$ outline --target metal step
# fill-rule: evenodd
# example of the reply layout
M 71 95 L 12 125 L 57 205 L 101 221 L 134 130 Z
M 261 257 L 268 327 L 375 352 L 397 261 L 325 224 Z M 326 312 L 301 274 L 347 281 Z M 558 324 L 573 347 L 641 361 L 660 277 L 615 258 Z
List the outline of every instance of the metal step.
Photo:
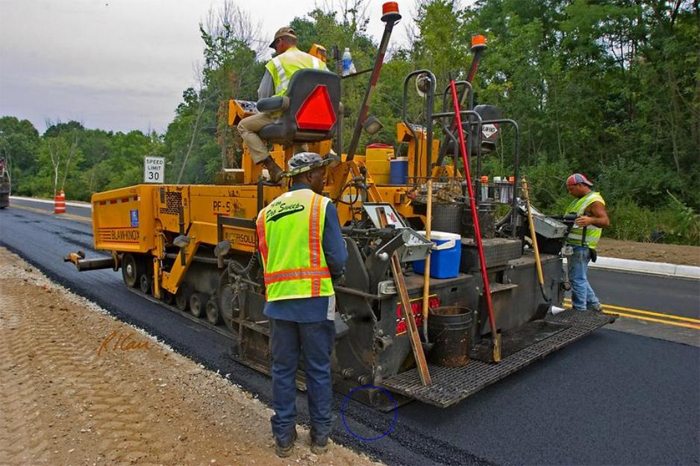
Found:
M 542 321 L 536 321 L 529 324 L 544 325 L 549 329 L 559 327 L 560 329 L 547 337 L 503 358 L 500 363 L 487 363 L 475 360 L 470 361 L 466 366 L 459 368 L 449 368 L 430 364 L 429 369 L 433 383 L 429 386 L 423 386 L 416 369 L 406 371 L 385 380 L 382 385 L 388 389 L 405 396 L 439 407 L 448 407 L 474 394 L 489 385 L 515 372 L 603 326 L 614 321 L 614 317 L 599 313 L 588 311 L 583 312 L 568 310 L 554 316 L 549 315 Z

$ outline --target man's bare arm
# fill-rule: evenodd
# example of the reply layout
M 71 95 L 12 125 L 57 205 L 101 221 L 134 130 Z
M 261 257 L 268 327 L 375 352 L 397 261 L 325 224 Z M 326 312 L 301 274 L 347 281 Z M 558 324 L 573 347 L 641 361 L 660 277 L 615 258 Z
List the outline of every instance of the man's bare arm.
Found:
M 603 203 L 599 202 L 593 202 L 586 210 L 585 215 L 578 217 L 575 222 L 577 226 L 582 227 L 591 225 L 602 228 L 607 228 L 610 224 L 609 218 L 607 212 Z

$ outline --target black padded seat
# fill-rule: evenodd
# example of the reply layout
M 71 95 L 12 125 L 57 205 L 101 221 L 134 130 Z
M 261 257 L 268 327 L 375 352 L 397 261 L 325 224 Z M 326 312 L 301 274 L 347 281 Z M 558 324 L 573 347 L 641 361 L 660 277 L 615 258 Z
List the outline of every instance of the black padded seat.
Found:
M 269 142 L 285 145 L 291 145 L 295 143 L 315 142 L 332 138 L 336 127 L 340 103 L 340 79 L 336 74 L 326 71 L 311 69 L 298 70 L 293 76 L 286 93 L 289 100 L 289 106 L 283 110 L 279 119 L 274 123 L 263 127 L 258 133 L 261 138 Z M 323 100 L 324 95 L 327 95 L 330 108 L 328 108 L 327 117 L 332 116 L 333 123 L 329 129 L 318 129 L 302 124 L 298 124 L 299 111 L 312 94 Z M 257 104 L 261 107 L 266 107 L 270 99 L 280 99 L 273 97 L 268 99 L 263 99 Z

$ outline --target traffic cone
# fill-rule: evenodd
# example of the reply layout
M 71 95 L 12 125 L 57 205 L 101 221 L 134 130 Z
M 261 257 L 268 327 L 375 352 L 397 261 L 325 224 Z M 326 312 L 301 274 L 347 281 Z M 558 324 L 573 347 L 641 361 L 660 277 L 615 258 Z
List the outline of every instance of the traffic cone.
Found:
M 56 194 L 55 199 L 55 206 L 54 213 L 57 214 L 61 214 L 65 213 L 66 209 L 65 196 L 64 191 L 61 190 Z

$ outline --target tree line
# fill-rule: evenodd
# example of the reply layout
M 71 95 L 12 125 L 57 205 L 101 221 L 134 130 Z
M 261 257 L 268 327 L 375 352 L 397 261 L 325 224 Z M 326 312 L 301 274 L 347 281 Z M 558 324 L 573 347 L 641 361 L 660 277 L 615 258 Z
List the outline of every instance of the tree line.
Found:
M 401 119 L 404 77 L 415 69 L 429 69 L 437 76 L 436 112 L 442 108 L 442 93 L 450 77 L 464 80 L 470 59 L 470 37 L 479 32 L 488 37 L 488 46 L 473 85 L 475 102 L 493 104 L 519 123 L 521 169 L 528 176 L 534 201 L 545 211 L 558 213 L 568 201 L 563 183 L 568 174 L 578 170 L 591 178 L 606 199 L 614 221 L 610 234 L 621 239 L 700 243 L 700 82 L 700 9 L 696 0 L 479 0 L 464 8 L 457 0 L 433 0 L 417 3 L 407 47 L 391 46 L 370 110 L 385 126 L 377 135 L 361 137 L 361 146 L 369 141 L 395 144 L 394 124 Z M 142 182 L 143 156 L 156 155 L 166 157 L 166 183 L 212 183 L 222 166 L 234 168 L 240 165 L 241 149 L 236 131 L 226 125 L 226 101 L 231 98 L 254 100 L 265 62 L 262 52 L 269 41 L 243 9 L 228 1 L 199 26 L 204 50 L 199 86 L 186 89 L 165 134 L 119 133 L 87 128 L 76 122 L 50 124 L 41 136 L 30 122 L 9 116 L 0 118 L 0 155 L 9 161 L 15 195 L 53 196 L 55 189 L 65 189 L 71 199 L 89 199 L 91 193 Z M 378 45 L 367 35 L 368 11 L 366 0 L 341 1 L 341 8 L 318 8 L 289 22 L 299 37 L 299 48 L 306 51 L 314 43 L 351 49 L 357 70 L 371 69 Z M 343 140 L 347 148 L 369 74 L 343 80 L 344 128 Z M 499 175 L 512 172 L 512 140 L 504 137 L 500 149 L 484 159 L 484 173 Z M 408 113 L 418 121 L 424 104 L 416 97 L 409 102 Z M 329 52 L 328 68 L 336 69 L 336 56 Z

